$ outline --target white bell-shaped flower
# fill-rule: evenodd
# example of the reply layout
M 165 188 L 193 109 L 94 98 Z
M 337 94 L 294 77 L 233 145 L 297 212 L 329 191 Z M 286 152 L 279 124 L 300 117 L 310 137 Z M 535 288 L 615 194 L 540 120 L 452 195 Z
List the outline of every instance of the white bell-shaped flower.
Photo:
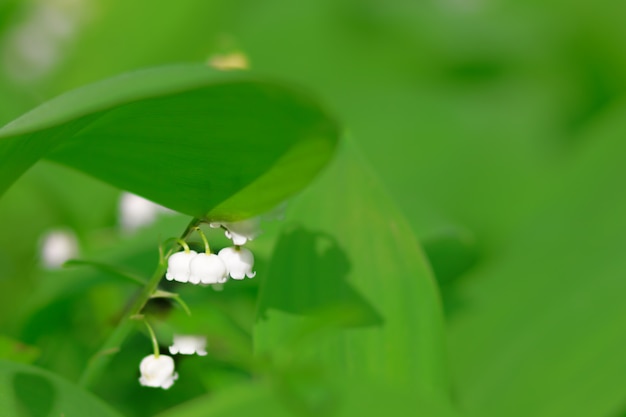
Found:
M 165 389 L 170 388 L 178 377 L 178 374 L 174 372 L 174 361 L 170 356 L 164 355 L 159 355 L 158 357 L 153 354 L 143 358 L 140 364 L 140 370 L 141 376 L 139 380 L 141 385 L 151 387 L 159 387 Z
M 197 252 L 190 250 L 189 252 L 183 251 L 172 254 L 168 259 L 168 266 L 166 274 L 166 280 L 173 280 L 184 283 L 190 281 L 190 262 L 197 256 Z
M 226 222 L 210 223 L 210 227 L 215 228 L 222 227 L 226 228 L 225 233 L 226 237 L 232 240 L 234 245 L 240 246 L 245 244 L 248 240 L 252 240 L 258 236 L 261 232 L 260 225 L 261 217 L 254 217 L 243 221 L 233 222 Z
M 193 284 L 211 284 L 222 283 L 226 281 L 228 276 L 228 270 L 222 259 L 218 255 L 213 254 L 199 253 L 190 261 L 190 271 L 189 282 Z
M 254 257 L 251 251 L 245 248 L 239 247 L 231 247 L 223 248 L 217 255 L 222 259 L 228 270 L 231 278 L 239 280 L 244 279 L 246 275 L 248 278 L 252 278 L 257 274 L 252 269 L 254 265 Z
M 206 337 L 202 336 L 192 335 L 174 335 L 173 340 L 173 344 L 169 348 L 170 354 L 176 354 L 191 355 L 196 354 L 200 356 L 204 356 L 207 354 L 206 349 L 206 343 L 207 345 Z

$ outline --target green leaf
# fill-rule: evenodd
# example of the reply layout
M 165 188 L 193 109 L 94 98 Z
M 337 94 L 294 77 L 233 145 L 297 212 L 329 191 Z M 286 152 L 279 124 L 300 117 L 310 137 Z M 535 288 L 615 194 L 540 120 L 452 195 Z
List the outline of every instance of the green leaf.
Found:
M 622 191 L 626 171 L 624 163 L 626 126 L 623 116 L 626 104 L 622 103 L 603 116 L 600 122 L 579 139 L 580 147 L 563 162 L 555 177 L 544 180 L 551 193 L 545 202 L 527 218 L 488 261 L 483 261 L 469 280 L 458 282 L 458 292 L 468 308 L 460 312 L 450 326 L 450 343 L 459 403 L 470 415 L 522 417 L 582 416 L 589 417 L 618 416 L 624 413 L 624 387 L 626 383 L 626 333 L 624 324 L 626 283 L 624 279 L 626 236 L 626 196 Z
M 4 35 L 3 34 L 6 28 L 7 23 L 15 12 L 17 8 L 18 2 L 17 0 L 0 0 L 0 35 Z
M 418 390 L 445 396 L 447 392 L 441 306 L 435 283 L 423 254 L 408 225 L 350 143 L 346 145 L 331 167 L 317 182 L 295 201 L 288 218 L 291 223 L 279 238 L 267 275 L 262 283 L 259 312 L 255 332 L 255 347 L 258 353 L 272 353 L 277 361 L 289 361 L 292 356 L 320 363 L 342 374 L 372 378 L 392 384 L 409 386 Z
M 121 417 L 118 413 L 110 408 L 90 393 L 75 386 L 67 381 L 41 369 L 31 366 L 0 360 L 0 415 L 6 416 L 27 417 L 70 416 L 113 417 Z
M 257 416 L 262 417 L 313 416 L 330 415 L 334 417 L 378 417 L 382 415 L 395 416 L 404 416 L 415 415 L 417 409 L 421 415 L 436 417 L 452 417 L 456 415 L 449 407 L 423 397 L 417 397 L 406 389 L 391 389 L 380 384 L 373 384 L 366 381 L 338 382 L 307 381 L 301 380 L 298 393 L 287 389 L 281 384 L 260 383 L 244 385 L 196 399 L 161 413 L 156 417 L 218 417 Z M 302 401 L 306 401 L 304 408 Z
M 0 335 L 0 358 L 6 360 L 23 363 L 31 363 L 35 361 L 41 353 L 38 348 L 21 343 L 23 342 L 18 341 L 3 335 Z
M 65 262 L 63 266 L 66 268 L 84 266 L 91 267 L 114 277 L 130 282 L 141 285 L 145 285 L 147 283 L 146 279 L 131 271 L 128 271 L 116 266 L 110 265 L 106 263 L 95 261 L 79 259 L 72 259 Z
M 197 65 L 178 65 L 133 72 L 86 86 L 53 99 L 0 129 L 0 192 L 4 191 L 27 169 L 40 158 L 45 157 L 83 171 L 120 188 L 127 189 L 168 207 L 193 216 L 229 220 L 247 217 L 268 210 L 307 184 L 331 156 L 338 137 L 336 125 L 320 107 L 299 91 L 243 73 L 222 73 Z

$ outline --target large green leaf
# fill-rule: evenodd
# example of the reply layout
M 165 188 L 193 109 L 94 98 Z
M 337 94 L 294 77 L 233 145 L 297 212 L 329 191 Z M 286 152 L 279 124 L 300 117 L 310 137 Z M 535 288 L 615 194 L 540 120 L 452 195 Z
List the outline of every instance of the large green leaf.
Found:
M 107 406 L 89 392 L 83 390 L 60 378 L 33 366 L 24 365 L 0 360 L 0 415 L 4 416 L 27 417 L 68 416 L 115 417 L 121 417 L 118 413 Z
M 459 293 L 466 307 L 451 323 L 451 349 L 460 405 L 472 416 L 546 417 L 569 416 L 600 417 L 622 415 L 624 411 L 626 376 L 625 278 L 626 262 L 624 251 L 626 244 L 626 196 L 622 191 L 626 171 L 624 163 L 626 126 L 623 115 L 626 105 L 617 106 L 579 140 L 582 145 L 578 152 L 571 154 L 555 179 L 547 183 L 552 192 L 546 203 L 523 223 L 496 256 L 480 265 L 468 280 L 459 283 Z
M 121 188 L 127 189 L 178 211 L 198 217 L 233 218 L 247 217 L 269 209 L 304 186 L 329 159 L 337 139 L 337 126 L 320 107 L 300 92 L 241 73 L 223 73 L 198 65 L 179 65 L 134 72 L 86 86 L 49 101 L 0 129 L 0 192 L 4 190 L 35 162 L 44 156 L 83 171 Z
M 286 360 L 295 355 L 320 363 L 340 373 L 416 388 L 420 391 L 445 395 L 447 387 L 442 338 L 443 326 L 440 301 L 434 281 L 422 252 L 409 227 L 350 143 L 342 151 L 324 176 L 295 201 L 288 218 L 291 223 L 280 237 L 261 289 L 259 314 L 255 334 L 255 346 L 258 353 L 272 352 L 277 361 Z

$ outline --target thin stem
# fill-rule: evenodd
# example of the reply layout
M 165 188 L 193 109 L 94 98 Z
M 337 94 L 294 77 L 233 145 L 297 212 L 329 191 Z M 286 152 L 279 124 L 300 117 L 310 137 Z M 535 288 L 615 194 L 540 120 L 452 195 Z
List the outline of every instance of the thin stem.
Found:
M 211 252 L 210 247 L 207 239 L 205 235 L 201 229 L 199 228 L 201 227 L 197 227 L 195 228 L 199 235 L 200 235 L 205 246 L 205 252 L 207 255 L 212 253 Z
M 159 260 L 161 263 L 165 263 L 167 259 L 172 253 L 173 249 L 169 249 L 166 255 L 163 246 L 169 243 L 177 243 L 183 248 L 186 253 L 190 253 L 190 248 L 187 243 L 183 238 L 169 238 L 159 244 Z
M 152 295 L 151 298 L 165 298 L 174 300 L 184 310 L 187 315 L 192 316 L 191 312 L 188 306 L 179 294 L 160 290 L 157 289 Z
M 188 316 L 191 316 L 192 315 L 191 311 L 185 301 L 178 295 L 172 298 L 174 299 L 185 312 Z
M 145 316 L 143 320 L 147 328 L 150 335 L 153 347 L 153 350 L 155 358 L 158 358 L 160 353 L 159 345 L 155 333 L 153 329 L 146 318 L 145 319 Z
M 167 265 L 166 259 L 178 245 L 173 245 L 169 250 L 165 256 L 160 258 L 158 265 L 149 281 L 134 300 L 132 304 L 118 325 L 95 355 L 88 363 L 79 380 L 79 385 L 85 387 L 90 386 L 93 382 L 104 370 L 111 358 L 110 354 L 106 355 L 102 352 L 113 352 L 117 349 L 119 350 L 123 342 L 128 336 L 134 325 L 132 318 L 140 315 L 142 310 L 157 288 L 159 283 L 166 271 Z M 182 234 L 180 239 L 184 241 L 198 226 L 202 221 L 197 218 L 193 218 Z
M 188 245 L 185 240 L 178 238 L 175 240 L 180 244 L 178 245 L 182 246 L 186 254 L 190 252 L 190 249 Z

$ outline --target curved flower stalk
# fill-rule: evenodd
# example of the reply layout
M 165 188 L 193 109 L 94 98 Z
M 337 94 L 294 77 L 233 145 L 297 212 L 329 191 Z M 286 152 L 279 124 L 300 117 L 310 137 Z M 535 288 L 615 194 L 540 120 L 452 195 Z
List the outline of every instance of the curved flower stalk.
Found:
M 159 345 L 154 332 L 142 312 L 148 300 L 152 298 L 170 298 L 178 301 L 189 315 L 189 309 L 177 294 L 157 289 L 163 275 L 167 280 L 197 284 L 213 285 L 216 291 L 221 289 L 221 285 L 230 277 L 240 280 L 246 277 L 252 278 L 257 274 L 253 271 L 254 257 L 251 251 L 238 245 L 224 248 L 217 254 L 212 253 L 206 237 L 199 227 L 201 220 L 194 218 L 179 239 L 168 239 L 168 241 L 176 240 L 183 250 L 172 254 L 173 246 L 167 251 L 163 245 L 159 247 L 160 258 L 155 272 L 130 307 L 119 325 L 86 368 L 78 383 L 83 386 L 88 385 L 104 368 L 109 353 L 118 351 L 123 341 L 131 330 L 133 320 L 143 320 L 147 327 L 153 343 L 153 354 L 146 357 L 140 363 L 140 385 L 168 389 L 179 376 L 175 371 L 173 359 L 169 356 L 159 354 Z M 170 353 L 187 355 L 196 354 L 202 356 L 206 355 L 206 338 L 202 336 L 186 335 L 175 335 L 173 343 L 169 348 Z M 205 248 L 204 254 L 192 251 L 186 241 L 193 231 L 197 231 L 203 240 Z M 257 233 L 248 228 L 246 241 Z M 247 225 L 258 224 L 258 219 Z
M 167 251 L 161 246 L 159 261 L 153 274 L 139 294 L 135 298 L 123 317 L 119 324 L 89 362 L 80 377 L 79 381 L 79 385 L 84 387 L 90 386 L 97 377 L 102 373 L 109 362 L 112 354 L 118 351 L 127 337 L 134 328 L 135 320 L 143 318 L 142 312 L 148 301 L 157 293 L 159 284 L 162 278 L 166 273 L 168 265 L 167 260 L 173 248 Z M 200 219 L 194 218 L 177 240 L 179 245 L 186 247 L 182 244 L 196 228 L 201 223 Z M 145 370 L 150 372 L 149 362 L 147 362 Z M 154 352 L 155 358 L 158 353 L 158 345 Z M 177 377 L 177 376 L 172 376 L 174 381 Z

